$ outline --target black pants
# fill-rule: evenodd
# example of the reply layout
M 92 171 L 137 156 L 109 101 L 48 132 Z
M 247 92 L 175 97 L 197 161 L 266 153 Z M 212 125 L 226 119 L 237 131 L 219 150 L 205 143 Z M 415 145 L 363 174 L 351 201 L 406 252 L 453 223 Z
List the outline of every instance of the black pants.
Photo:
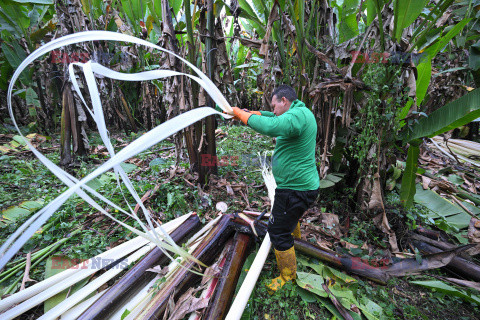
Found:
M 273 245 L 276 250 L 284 251 L 290 248 L 294 245 L 294 239 L 291 234 L 295 228 L 299 220 L 304 213 L 315 200 L 318 194 L 319 190 L 303 191 L 299 191 L 288 189 L 280 189 L 276 188 L 274 203 L 268 226 L 268 231 Z

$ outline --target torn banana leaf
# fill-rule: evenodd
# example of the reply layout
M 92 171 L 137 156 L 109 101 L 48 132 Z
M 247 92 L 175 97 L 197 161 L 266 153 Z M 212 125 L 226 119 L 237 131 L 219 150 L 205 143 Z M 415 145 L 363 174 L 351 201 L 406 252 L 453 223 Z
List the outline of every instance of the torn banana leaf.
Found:
M 460 297 L 466 301 L 480 305 L 480 296 L 471 294 L 464 290 L 458 289 L 443 282 L 438 280 L 432 280 L 428 281 L 411 281 L 410 283 L 433 289 L 440 292 L 444 293 L 448 295 Z

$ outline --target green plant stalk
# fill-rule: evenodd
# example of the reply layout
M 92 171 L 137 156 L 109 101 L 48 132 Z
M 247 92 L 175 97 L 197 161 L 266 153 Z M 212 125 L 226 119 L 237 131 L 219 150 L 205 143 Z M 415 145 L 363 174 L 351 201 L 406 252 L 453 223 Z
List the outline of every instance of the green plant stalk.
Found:
M 428 33 L 433 27 L 437 21 L 435 20 L 430 23 L 427 28 L 420 32 L 414 33 L 414 34 L 411 39 L 412 41 L 416 36 L 416 34 L 419 34 L 417 39 L 415 41 L 411 47 L 410 52 L 416 47 L 418 43 L 424 40 Z M 445 0 L 445 1 L 440 8 L 439 16 L 443 14 L 453 1 L 454 0 Z M 435 9 L 432 9 L 432 10 L 422 24 L 430 19 L 432 14 L 434 10 Z M 420 25 L 417 29 L 417 30 L 421 30 L 422 25 Z
M 19 262 L 18 260 L 17 262 L 18 264 L 11 268 L 0 274 L 1 280 L 0 278 L 0 283 L 2 283 L 13 275 L 19 270 L 25 267 L 26 263 L 26 258 L 22 258 L 23 261 Z M 52 244 L 45 248 L 36 252 L 36 253 L 31 256 L 31 261 L 36 261 L 37 258 L 42 255 L 53 247 L 56 244 Z
M 465 190 L 459 190 L 458 195 L 463 198 L 470 200 L 476 204 L 478 206 L 480 206 L 480 200 L 477 198 L 473 197 L 470 193 Z
M 26 258 L 23 258 L 18 261 L 17 261 L 13 263 L 17 263 L 17 265 L 5 271 L 1 274 L 0 275 L 0 283 L 2 283 L 3 282 L 9 278 L 19 270 L 25 267 L 26 263 Z M 55 246 L 59 243 L 64 243 L 69 238 L 63 238 L 52 244 L 34 253 L 31 257 L 31 261 L 36 261 L 37 258 L 42 256 L 47 252 L 49 251 Z M 74 231 L 71 235 L 78 233 L 79 232 Z
M 36 265 L 42 261 L 47 257 L 58 249 L 62 244 L 68 240 L 69 240 L 69 238 L 65 238 L 63 239 L 62 239 L 61 243 L 57 243 L 51 250 L 47 252 L 36 260 L 35 263 L 32 264 L 30 268 L 34 268 Z M 9 294 L 15 287 L 18 283 L 19 281 L 23 279 L 25 273 L 21 273 L 23 274 L 13 282 L 10 287 L 8 287 L 4 294 Z
M 35 261 L 31 266 L 31 268 L 35 267 L 38 263 L 42 261 L 48 256 L 55 251 L 64 243 L 70 239 L 74 235 L 82 230 L 78 229 L 73 231 L 68 238 L 64 238 L 49 246 L 39 251 L 35 258 L 33 256 L 31 262 Z M 1 280 L 0 283 L 1 283 L 8 279 L 13 275 L 20 269 L 26 265 L 26 261 L 20 265 L 16 267 L 14 272 L 9 270 L 10 274 Z M 24 273 L 7 289 L 4 294 L 8 294 L 23 277 Z
M 377 10 L 378 19 L 379 23 L 380 35 L 381 49 L 383 53 L 385 50 L 385 45 L 384 30 L 383 26 L 382 9 L 383 9 L 380 5 L 379 0 L 374 0 Z

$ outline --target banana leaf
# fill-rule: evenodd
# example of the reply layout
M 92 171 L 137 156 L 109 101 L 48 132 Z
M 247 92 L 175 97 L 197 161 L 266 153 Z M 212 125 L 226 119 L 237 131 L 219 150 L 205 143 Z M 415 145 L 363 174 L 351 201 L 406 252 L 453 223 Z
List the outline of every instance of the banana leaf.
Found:
M 456 100 L 447 104 L 439 109 L 431 113 L 428 117 L 420 119 L 417 124 L 413 127 L 412 131 L 405 135 L 404 142 L 405 142 L 424 137 L 432 137 L 466 124 L 480 117 L 480 89 L 476 89 Z
M 425 287 L 430 288 L 435 290 L 447 294 L 445 295 L 455 296 L 459 297 L 466 301 L 470 302 L 474 304 L 480 305 L 480 296 L 476 295 L 470 294 L 464 290 L 458 289 L 443 282 L 438 280 L 434 280 L 432 281 L 411 281 L 410 283 Z
M 431 67 L 432 61 L 437 54 L 441 50 L 456 36 L 462 31 L 465 26 L 471 19 L 465 18 L 457 24 L 444 36 L 439 38 L 439 39 L 424 51 L 429 55 L 427 59 L 419 64 L 417 68 L 418 74 L 418 79 L 416 88 L 417 96 L 417 103 L 419 106 L 425 97 L 431 78 Z
M 394 6 L 394 31 L 395 39 L 399 40 L 402 34 L 403 30 L 412 24 L 417 18 L 425 7 L 429 0 L 396 0 Z

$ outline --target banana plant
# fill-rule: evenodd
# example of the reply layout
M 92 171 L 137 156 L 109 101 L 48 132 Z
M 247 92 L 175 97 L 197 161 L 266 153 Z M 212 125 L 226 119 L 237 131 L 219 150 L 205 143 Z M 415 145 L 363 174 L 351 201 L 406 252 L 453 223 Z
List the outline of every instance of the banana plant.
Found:
M 338 17 L 337 30 L 338 28 L 338 43 L 342 43 L 346 41 L 351 39 L 359 34 L 359 31 L 357 17 L 359 6 L 360 0 L 345 0 L 343 1 L 332 1 L 332 7 L 334 7 Z M 372 14 L 376 11 L 376 6 L 375 2 L 378 0 L 371 0 L 366 3 L 369 7 Z
M 415 186 L 415 179 L 419 153 L 418 151 L 419 139 L 425 137 L 433 137 L 466 124 L 480 117 L 480 89 L 476 89 L 456 100 L 451 102 L 431 113 L 428 117 L 420 119 L 416 125 L 412 129 L 412 131 L 406 133 L 403 139 L 404 143 L 409 142 L 410 144 L 407 159 L 407 166 L 402 179 L 401 194 L 401 200 L 405 207 L 409 207 L 412 203 L 416 191 Z
M 54 13 L 50 11 L 53 0 L 40 0 L 24 1 L 0 0 L 0 31 L 3 41 L 1 46 L 5 61 L 1 65 L 2 79 L 8 79 L 13 72 L 27 55 L 27 50 L 32 51 L 37 43 L 43 40 L 44 36 L 50 31 L 55 30 L 55 25 L 51 19 Z M 20 79 L 21 83 L 25 85 L 30 85 L 35 68 L 32 68 L 23 73 Z M 26 48 L 21 45 L 19 39 L 26 39 Z M 1 89 L 6 90 L 6 82 L 3 82 Z M 46 22 L 41 26 L 44 19 L 50 20 Z

